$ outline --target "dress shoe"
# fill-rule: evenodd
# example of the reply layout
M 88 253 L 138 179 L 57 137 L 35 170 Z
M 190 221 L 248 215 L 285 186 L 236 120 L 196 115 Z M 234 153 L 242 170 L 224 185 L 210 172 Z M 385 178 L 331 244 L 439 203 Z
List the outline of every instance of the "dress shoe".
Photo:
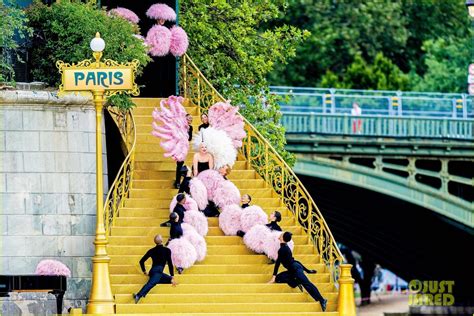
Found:
M 303 290 L 303 286 L 300 284 L 297 285 L 297 286 L 301 292 L 305 292 Z
M 326 310 L 327 304 L 327 299 L 322 299 L 324 300 L 320 301 L 321 307 L 323 312 L 327 311 Z
M 134 299 L 136 305 L 139 301 L 140 299 L 140 298 L 137 294 L 134 293 L 132 294 Z
M 177 268 L 178 274 L 182 274 L 182 273 L 184 269 L 180 267 Z

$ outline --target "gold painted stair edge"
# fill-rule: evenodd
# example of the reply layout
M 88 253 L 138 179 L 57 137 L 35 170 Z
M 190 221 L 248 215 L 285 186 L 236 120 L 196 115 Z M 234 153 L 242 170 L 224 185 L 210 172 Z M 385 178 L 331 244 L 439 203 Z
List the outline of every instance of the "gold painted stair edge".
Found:
M 119 210 L 123 207 L 126 200 L 132 187 L 132 181 L 134 169 L 134 163 L 136 143 L 136 130 L 135 121 L 131 110 L 123 111 L 116 108 L 108 107 L 108 111 L 119 128 L 122 140 L 121 145 L 123 152 L 127 154 L 120 168 L 114 181 L 110 187 L 107 196 L 104 207 L 104 224 L 106 232 L 106 237 L 110 236 L 111 229 L 115 222 L 115 220 L 118 216 Z
M 322 259 L 327 266 L 331 276 L 331 282 L 337 282 L 339 273 L 338 265 L 342 263 L 343 257 L 329 228 L 316 204 L 301 182 L 293 171 L 276 151 L 251 123 L 243 117 L 245 124 L 246 137 L 243 141 L 243 145 L 240 151 L 255 170 L 274 190 L 280 197 L 287 207 L 291 210 L 298 222 L 308 233 L 309 237 L 316 248 Z M 197 106 L 199 111 L 204 111 L 217 102 L 226 102 L 224 98 L 203 75 L 187 54 L 180 59 L 180 94 L 191 101 L 191 103 Z

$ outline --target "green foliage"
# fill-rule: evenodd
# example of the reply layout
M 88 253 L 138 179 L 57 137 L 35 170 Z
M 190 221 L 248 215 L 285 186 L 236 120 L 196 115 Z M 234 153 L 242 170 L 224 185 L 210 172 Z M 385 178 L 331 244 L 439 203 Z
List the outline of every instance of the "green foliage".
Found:
M 323 77 L 321 81 L 321 86 L 328 87 L 355 89 L 397 90 L 406 90 L 409 86 L 409 76 L 400 71 L 400 69 L 381 53 L 378 53 L 375 57 L 373 64 L 369 64 L 359 55 L 356 56 L 354 61 L 342 74 L 339 78 L 335 73 L 328 71 Z
M 135 107 L 135 105 L 132 101 L 129 95 L 125 94 L 117 94 L 107 98 L 107 105 L 110 106 L 114 106 L 118 108 L 123 111 L 126 111 Z
M 443 77 L 443 69 L 452 72 L 456 78 L 465 72 L 466 64 L 461 64 L 460 58 L 456 57 L 457 62 L 444 57 L 432 45 L 443 39 L 447 49 L 451 48 L 453 39 L 463 43 L 471 38 L 470 23 L 465 5 L 465 0 L 403 0 L 399 1 L 379 0 L 356 1 L 350 0 L 289 0 L 288 12 L 280 21 L 311 31 L 311 37 L 297 49 L 295 60 L 287 65 L 278 64 L 268 78 L 271 83 L 279 85 L 342 87 L 364 87 L 370 89 L 378 89 L 382 87 L 410 89 L 435 89 L 435 91 L 459 91 L 459 78 L 452 81 L 453 77 Z M 377 67 L 390 69 L 391 73 L 388 77 L 380 71 L 381 79 L 372 78 L 374 74 L 360 66 L 377 64 L 382 63 Z M 468 49 L 462 52 L 452 52 L 456 56 L 472 51 L 472 47 L 459 44 L 458 49 Z M 354 79 L 358 77 L 364 82 L 360 83 L 346 79 L 349 73 Z M 385 57 L 378 60 L 380 53 Z
M 446 39 L 442 38 L 435 40 L 427 40 L 423 46 L 423 49 L 426 53 L 425 59 L 426 71 L 423 77 L 418 79 L 416 84 L 413 90 L 420 91 L 430 91 L 466 93 L 467 87 L 467 76 L 468 72 L 467 68 L 471 61 L 471 55 L 474 50 L 471 38 L 468 37 L 464 38 L 450 38 Z
M 14 1 L 13 3 L 9 0 L 2 0 L 0 3 L 0 24 L 2 27 L 0 34 L 0 51 L 1 55 L 0 64 L 0 83 L 9 82 L 13 83 L 14 79 L 14 74 L 11 57 L 12 57 L 18 61 L 22 62 L 17 53 L 19 47 L 18 40 L 23 40 L 31 34 L 31 30 L 27 25 L 28 21 L 23 11 L 15 6 Z
M 278 122 L 278 106 L 275 97 L 270 95 L 266 78 L 277 62 L 283 64 L 296 55 L 296 48 L 310 33 L 288 25 L 269 26 L 269 22 L 280 16 L 287 2 L 283 0 L 271 1 L 267 0 L 257 1 L 244 0 L 240 1 L 225 1 L 219 0 L 209 1 L 187 0 L 181 3 L 182 15 L 181 25 L 188 32 L 190 41 L 189 54 L 214 86 L 235 104 L 240 104 L 245 106 L 243 113 L 256 127 L 270 139 L 273 146 L 291 163 L 295 160 L 290 154 L 284 151 L 285 138 L 283 129 Z M 266 106 L 262 108 L 262 104 L 259 100 L 264 100 Z M 249 97 L 257 101 L 253 102 L 249 101 Z
M 122 63 L 136 59 L 140 61 L 139 74 L 150 60 L 142 41 L 133 36 L 134 28 L 130 23 L 122 19 L 108 17 L 104 10 L 98 10 L 91 6 L 77 2 L 62 1 L 49 6 L 43 5 L 39 0 L 26 10 L 31 26 L 35 29 L 31 54 L 32 74 L 35 80 L 42 81 L 52 85 L 58 85 L 61 80 L 55 65 L 56 61 L 61 60 L 69 63 L 73 63 L 92 58 L 92 54 L 89 43 L 98 31 L 106 43 L 103 58 L 110 58 Z

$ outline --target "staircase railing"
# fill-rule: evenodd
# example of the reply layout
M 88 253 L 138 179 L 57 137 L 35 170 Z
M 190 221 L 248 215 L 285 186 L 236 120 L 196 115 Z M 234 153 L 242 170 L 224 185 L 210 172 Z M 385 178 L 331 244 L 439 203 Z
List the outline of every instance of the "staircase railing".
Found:
M 134 169 L 134 165 L 136 138 L 136 133 L 135 122 L 131 110 L 124 112 L 118 109 L 109 107 L 108 110 L 119 129 L 122 139 L 121 144 L 123 152 L 127 154 L 120 168 L 114 181 L 110 187 L 104 206 L 104 220 L 106 235 L 110 237 L 111 228 L 119 214 L 120 209 L 124 206 L 125 199 L 127 198 L 131 188 Z
M 310 238 L 330 272 L 332 282 L 337 281 L 338 271 L 337 267 L 342 261 L 342 255 L 328 226 L 311 196 L 293 171 L 276 151 L 258 131 L 255 127 L 244 118 L 246 135 L 240 152 L 257 172 L 274 190 L 281 198 L 307 232 Z M 226 101 L 200 71 L 188 55 L 184 55 L 180 61 L 180 90 L 182 96 L 190 99 L 192 103 L 198 106 L 200 112 L 205 111 L 216 102 Z

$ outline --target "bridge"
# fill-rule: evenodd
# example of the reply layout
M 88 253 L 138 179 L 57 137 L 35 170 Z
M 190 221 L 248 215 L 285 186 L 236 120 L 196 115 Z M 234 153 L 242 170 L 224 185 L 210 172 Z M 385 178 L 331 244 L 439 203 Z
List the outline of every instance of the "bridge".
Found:
M 272 91 L 285 97 L 282 102 L 282 124 L 286 127 L 287 149 L 298 157 L 294 169 L 317 202 L 334 233 L 336 239 L 390 269 L 408 281 L 421 274 L 432 280 L 455 280 L 459 287 L 467 288 L 467 279 L 472 280 L 472 273 L 466 274 L 468 267 L 461 263 L 465 245 L 474 242 L 474 120 L 472 99 L 465 95 L 457 94 L 434 94 L 302 88 L 272 87 Z M 362 110 L 362 115 L 351 115 L 352 102 L 358 102 Z M 469 301 L 473 298 L 459 298 Z

